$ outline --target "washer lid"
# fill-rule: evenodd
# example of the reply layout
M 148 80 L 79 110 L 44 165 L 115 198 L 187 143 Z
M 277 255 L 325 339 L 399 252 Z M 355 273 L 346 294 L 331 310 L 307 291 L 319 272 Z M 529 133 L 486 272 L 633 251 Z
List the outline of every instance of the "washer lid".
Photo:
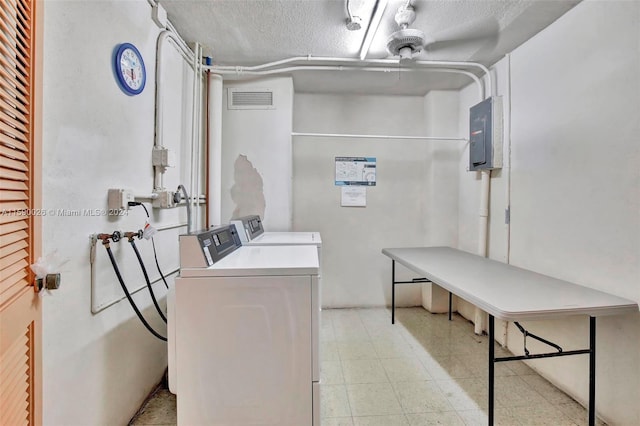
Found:
M 320 235 L 318 232 L 266 232 L 256 237 L 245 245 L 309 245 L 320 246 L 322 243 Z
M 319 265 L 317 249 L 314 245 L 299 246 L 286 246 L 243 246 L 214 264 L 207 268 L 183 268 L 180 272 L 181 277 L 214 277 L 239 276 L 312 275 L 318 275 Z

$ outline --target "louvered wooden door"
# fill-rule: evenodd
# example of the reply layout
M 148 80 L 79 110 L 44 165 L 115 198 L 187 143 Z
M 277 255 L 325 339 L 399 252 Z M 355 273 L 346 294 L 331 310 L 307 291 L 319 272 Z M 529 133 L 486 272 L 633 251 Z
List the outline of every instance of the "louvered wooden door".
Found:
M 35 277 L 28 266 L 38 257 L 40 229 L 39 175 L 39 138 L 36 131 L 36 102 L 40 92 L 36 86 L 36 43 L 35 20 L 35 0 L 0 0 L 0 279 L 0 425 L 32 425 L 41 424 L 41 402 L 40 355 L 41 317 L 40 298 L 34 288 Z

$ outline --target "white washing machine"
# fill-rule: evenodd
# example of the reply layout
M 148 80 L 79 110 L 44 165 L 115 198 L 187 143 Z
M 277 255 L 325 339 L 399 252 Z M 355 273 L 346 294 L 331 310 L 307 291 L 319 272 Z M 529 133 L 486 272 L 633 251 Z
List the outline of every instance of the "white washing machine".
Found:
M 321 250 L 322 248 L 322 240 L 319 232 L 265 232 L 259 215 L 251 215 L 231 220 L 230 224 L 235 225 L 242 244 L 249 246 L 265 246 L 288 245 L 311 245 L 317 247 L 319 262 L 321 268 L 322 262 Z
M 318 323 L 319 319 L 318 258 L 315 246 L 246 246 L 242 248 L 234 226 L 226 226 L 180 237 L 181 272 L 175 283 L 175 299 L 170 310 L 169 339 L 170 372 L 174 364 L 174 387 L 177 392 L 178 425 L 272 425 L 295 426 L 320 424 L 319 390 Z

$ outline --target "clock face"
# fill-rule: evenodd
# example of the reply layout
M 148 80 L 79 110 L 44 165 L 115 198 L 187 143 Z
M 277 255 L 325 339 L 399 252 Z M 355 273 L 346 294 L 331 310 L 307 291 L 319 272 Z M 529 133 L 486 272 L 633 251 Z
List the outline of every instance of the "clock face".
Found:
M 123 43 L 118 47 L 115 58 L 115 70 L 121 87 L 127 94 L 134 95 L 141 93 L 144 88 L 146 80 L 146 73 L 144 63 L 141 55 L 135 46 L 129 43 Z

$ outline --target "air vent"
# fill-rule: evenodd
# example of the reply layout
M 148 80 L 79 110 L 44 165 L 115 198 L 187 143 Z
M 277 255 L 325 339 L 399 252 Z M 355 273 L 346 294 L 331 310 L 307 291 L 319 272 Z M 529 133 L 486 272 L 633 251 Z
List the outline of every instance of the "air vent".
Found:
M 275 108 L 273 100 L 273 91 L 268 89 L 261 89 L 249 90 L 233 88 L 228 88 L 228 109 L 248 109 L 252 110 L 271 109 Z

